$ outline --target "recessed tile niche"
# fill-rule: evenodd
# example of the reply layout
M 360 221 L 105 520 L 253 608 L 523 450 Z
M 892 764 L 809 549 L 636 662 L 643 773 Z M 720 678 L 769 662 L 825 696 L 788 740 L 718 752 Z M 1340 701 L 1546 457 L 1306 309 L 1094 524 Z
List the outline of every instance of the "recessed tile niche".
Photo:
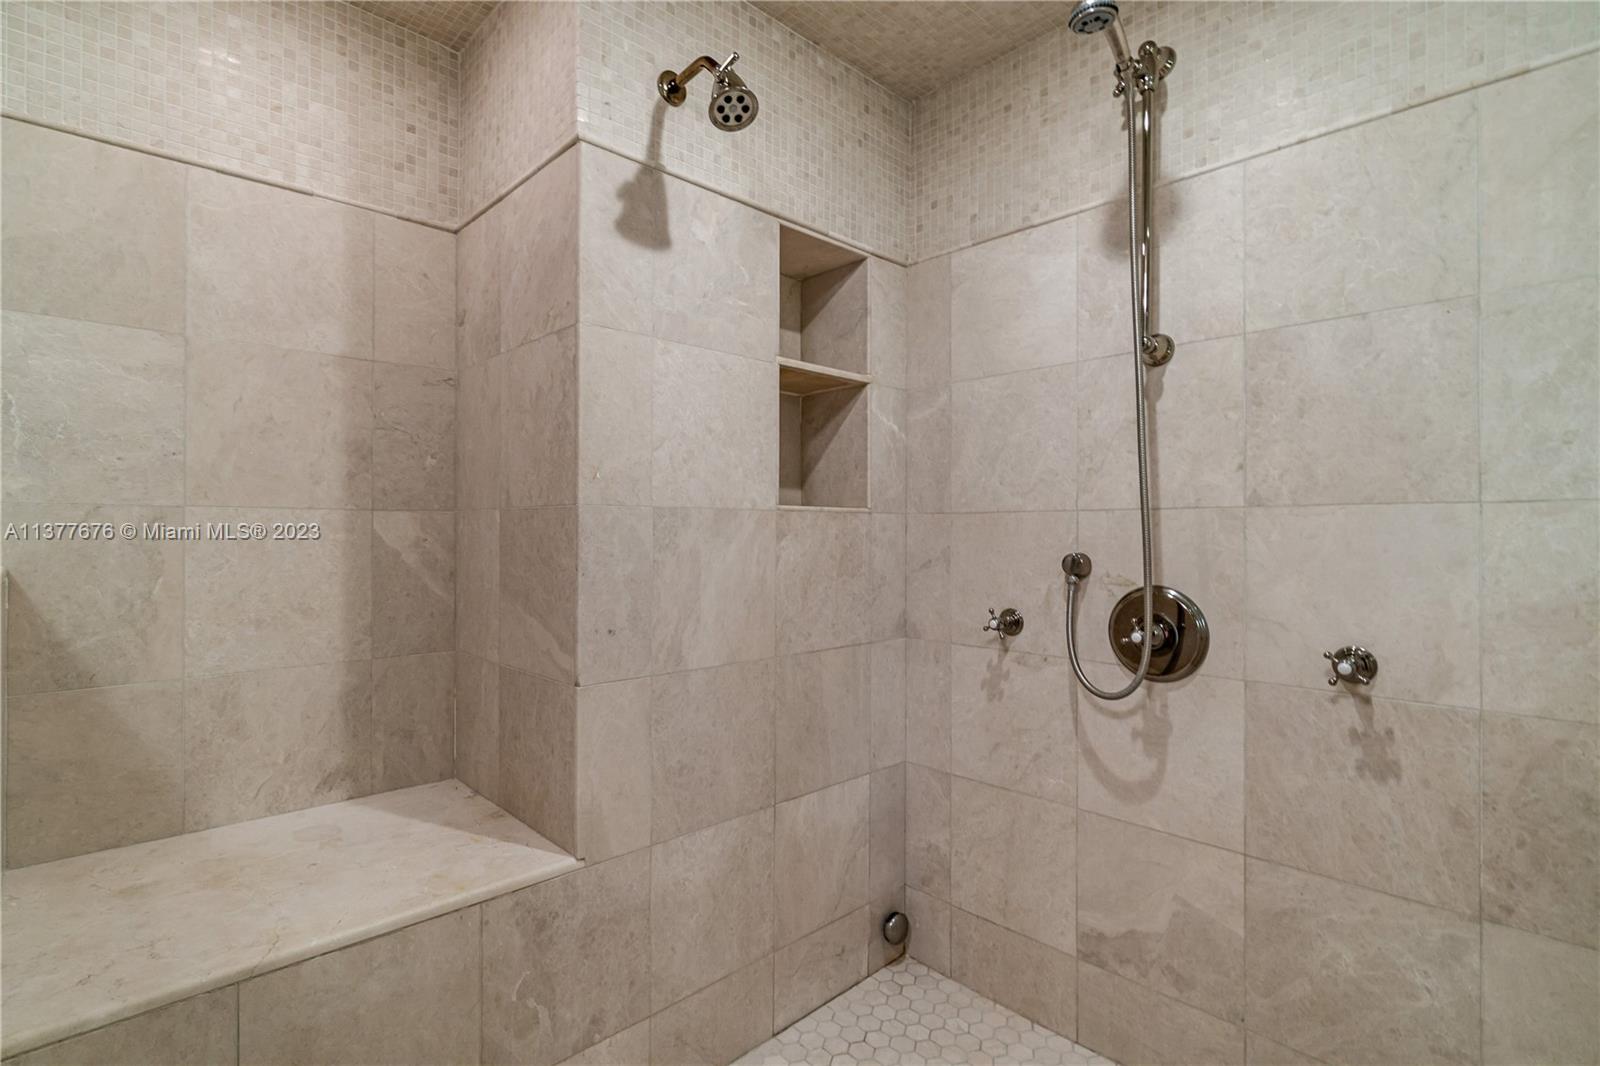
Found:
M 789 507 L 866 508 L 869 502 L 868 471 L 868 263 L 862 254 L 785 226 L 780 231 L 779 441 L 780 445 L 778 504 Z

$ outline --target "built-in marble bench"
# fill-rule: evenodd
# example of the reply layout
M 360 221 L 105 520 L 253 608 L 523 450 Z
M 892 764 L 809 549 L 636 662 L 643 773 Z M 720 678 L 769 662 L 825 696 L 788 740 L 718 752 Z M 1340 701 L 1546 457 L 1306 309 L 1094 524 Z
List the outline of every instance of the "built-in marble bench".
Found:
M 502 895 L 575 869 L 580 863 L 461 783 L 447 781 L 9 871 L 3 877 L 3 1057 L 11 1056 Z

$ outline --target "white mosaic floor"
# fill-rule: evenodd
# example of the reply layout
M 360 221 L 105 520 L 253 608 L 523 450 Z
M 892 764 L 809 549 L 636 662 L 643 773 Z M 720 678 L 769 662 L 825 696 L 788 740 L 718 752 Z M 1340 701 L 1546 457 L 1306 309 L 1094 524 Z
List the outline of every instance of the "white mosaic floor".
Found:
M 1004 1008 L 918 962 L 904 958 L 884 968 L 745 1055 L 735 1066 L 787 1066 L 801 1062 L 818 1066 L 917 1066 L 942 1063 L 993 1066 L 1035 1063 L 1050 1066 L 1116 1066 L 1111 1061 Z

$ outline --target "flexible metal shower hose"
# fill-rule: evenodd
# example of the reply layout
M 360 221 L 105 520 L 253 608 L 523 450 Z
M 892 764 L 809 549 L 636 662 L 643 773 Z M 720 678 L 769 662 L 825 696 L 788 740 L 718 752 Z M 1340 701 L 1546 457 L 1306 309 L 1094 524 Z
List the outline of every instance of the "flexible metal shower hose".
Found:
M 1130 286 L 1132 295 L 1136 400 L 1137 457 L 1142 545 L 1143 587 L 1142 623 L 1144 630 L 1139 666 L 1131 680 L 1119 691 L 1102 690 L 1088 679 L 1080 663 L 1075 642 L 1075 594 L 1081 579 L 1067 578 L 1065 628 L 1070 664 L 1078 680 L 1094 697 L 1111 702 L 1134 694 L 1148 674 L 1152 648 L 1153 575 L 1151 514 L 1149 489 L 1146 390 L 1146 369 L 1143 349 L 1148 330 L 1149 246 L 1149 201 L 1151 117 L 1150 92 L 1139 92 L 1143 130 L 1144 193 L 1142 206 L 1136 154 L 1139 146 L 1139 131 L 1135 113 L 1135 88 L 1131 83 L 1125 92 L 1128 136 L 1129 242 Z

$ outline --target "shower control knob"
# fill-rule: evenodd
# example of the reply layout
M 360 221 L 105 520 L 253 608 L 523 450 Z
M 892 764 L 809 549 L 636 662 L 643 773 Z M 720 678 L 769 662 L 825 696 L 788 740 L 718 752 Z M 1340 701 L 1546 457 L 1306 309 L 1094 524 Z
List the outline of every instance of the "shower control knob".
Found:
M 990 618 L 982 628 L 982 632 L 998 634 L 1002 640 L 1020 634 L 1024 627 L 1024 619 L 1020 612 L 1013 608 L 1007 608 L 998 613 L 991 607 L 989 611 Z
M 1330 662 L 1332 671 L 1326 682 L 1331 686 L 1337 686 L 1341 681 L 1363 685 L 1370 684 L 1378 671 L 1378 661 L 1370 651 L 1358 645 L 1349 645 L 1334 651 L 1324 652 L 1324 658 Z

